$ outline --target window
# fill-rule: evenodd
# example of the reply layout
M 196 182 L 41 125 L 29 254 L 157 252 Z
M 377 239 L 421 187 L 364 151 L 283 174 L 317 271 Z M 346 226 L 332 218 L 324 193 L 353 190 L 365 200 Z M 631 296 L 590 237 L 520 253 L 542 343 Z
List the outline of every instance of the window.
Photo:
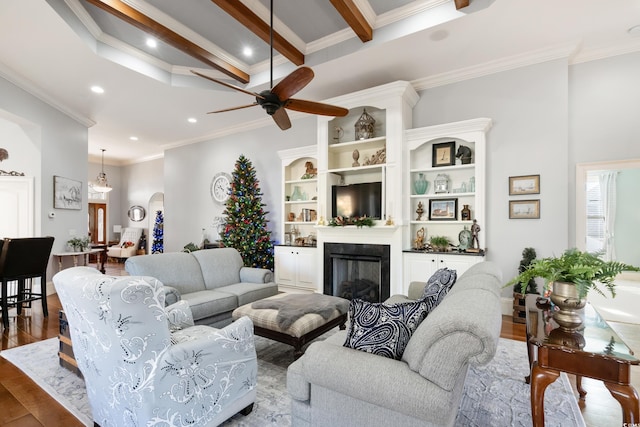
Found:
M 603 208 L 602 193 L 600 185 L 599 174 L 596 172 L 590 172 L 587 174 L 586 187 L 586 207 L 587 221 L 586 250 L 589 252 L 595 252 L 602 251 L 605 247 L 605 217 Z

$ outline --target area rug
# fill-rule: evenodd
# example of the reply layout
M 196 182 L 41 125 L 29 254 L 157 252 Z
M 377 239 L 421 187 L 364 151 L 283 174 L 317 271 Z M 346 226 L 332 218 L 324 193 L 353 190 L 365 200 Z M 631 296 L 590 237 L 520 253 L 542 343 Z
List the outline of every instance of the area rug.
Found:
M 496 356 L 490 364 L 470 370 L 465 383 L 465 393 L 455 425 L 462 427 L 508 426 L 528 426 L 532 425 L 530 412 L 529 387 L 523 380 L 528 370 L 526 343 L 501 338 Z M 291 426 L 290 399 L 286 391 L 286 368 L 292 361 L 292 347 L 256 336 L 256 348 L 258 356 L 258 382 L 257 399 L 251 414 L 246 417 L 238 414 L 221 425 L 226 427 L 233 426 L 260 427 L 267 426 Z M 4 351 L 0 355 L 18 367 L 87 426 L 93 425 L 83 381 L 66 369 L 59 366 L 57 355 L 58 345 L 57 337 Z M 567 378 L 564 374 L 548 387 L 545 394 L 545 426 L 572 426 L 585 427 L 584 422 Z

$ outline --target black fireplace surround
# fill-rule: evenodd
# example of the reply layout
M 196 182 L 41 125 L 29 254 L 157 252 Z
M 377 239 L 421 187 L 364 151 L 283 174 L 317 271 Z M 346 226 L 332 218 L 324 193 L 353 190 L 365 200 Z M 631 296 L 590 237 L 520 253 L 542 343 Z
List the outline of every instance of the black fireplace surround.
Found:
M 337 296 L 347 299 L 359 298 L 372 302 L 382 302 L 390 297 L 390 245 L 364 244 L 338 243 L 324 243 L 324 294 Z

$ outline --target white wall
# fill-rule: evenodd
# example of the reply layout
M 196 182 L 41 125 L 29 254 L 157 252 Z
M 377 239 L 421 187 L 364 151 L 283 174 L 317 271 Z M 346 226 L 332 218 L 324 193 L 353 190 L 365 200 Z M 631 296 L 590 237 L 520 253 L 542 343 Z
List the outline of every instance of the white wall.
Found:
M 232 172 L 241 153 L 253 163 L 263 196 L 262 201 L 269 221 L 268 228 L 274 240 L 280 235 L 281 201 L 281 161 L 277 154 L 278 150 L 313 144 L 316 140 L 316 116 L 306 116 L 292 121 L 292 128 L 283 132 L 274 124 L 258 129 L 219 138 L 215 140 L 185 146 L 165 151 L 164 161 L 165 219 L 164 238 L 165 251 L 179 251 L 189 242 L 199 244 L 202 238 L 202 228 L 211 238 L 216 236 L 212 226 L 214 218 L 221 215 L 225 207 L 213 201 L 210 194 L 210 187 L 213 176 L 219 172 Z
M 575 164 L 580 163 L 635 159 L 640 159 L 640 122 L 639 118 L 640 106 L 640 86 L 637 81 L 640 70 L 640 52 L 613 57 L 572 66 L 570 70 L 569 98 L 571 107 L 569 117 L 570 142 L 569 163 L 571 168 L 568 183 L 569 191 L 569 237 L 571 243 L 575 241 Z M 615 230 L 617 236 L 633 241 L 636 247 L 640 239 L 640 229 L 636 207 L 635 226 Z M 617 256 L 622 260 L 640 265 L 637 253 L 629 258 L 622 250 L 617 250 Z M 634 201 L 636 200 L 640 183 L 636 180 Z
M 79 234 L 86 234 L 87 226 L 87 206 L 84 202 L 81 210 L 53 209 L 53 176 L 57 175 L 81 181 L 85 191 L 87 183 L 87 128 L 44 102 L 6 80 L 0 77 L 0 110 L 4 119 L 17 123 L 22 126 L 29 143 L 9 149 L 12 162 L 5 163 L 7 168 L 12 165 L 24 168 L 35 177 L 36 187 L 35 198 L 35 207 L 36 235 L 50 235 L 55 237 L 53 252 L 64 251 L 72 229 Z M 47 275 L 48 279 L 57 269 L 54 262 L 50 261 Z M 13 130 L 9 130 L 9 135 L 0 132 L 0 139 L 3 147 L 5 139 L 14 135 Z M 56 211 L 56 219 L 49 219 L 46 214 L 51 211 Z M 5 168 L 4 161 L 1 168 Z
M 481 117 L 491 118 L 494 124 L 487 136 L 487 224 L 481 224 L 480 243 L 488 249 L 486 259 L 497 262 L 502 270 L 505 281 L 516 275 L 522 251 L 526 247 L 534 247 L 540 257 L 560 252 L 567 247 L 568 219 L 568 189 L 566 185 L 569 173 L 568 160 L 568 89 L 566 61 L 558 60 L 421 91 L 421 100 L 414 109 L 413 124 L 418 127 Z M 508 177 L 531 174 L 541 174 L 541 194 L 529 197 L 541 200 L 541 219 L 508 219 L 508 201 L 529 198 L 508 196 Z M 504 295 L 511 295 L 511 289 L 504 289 Z

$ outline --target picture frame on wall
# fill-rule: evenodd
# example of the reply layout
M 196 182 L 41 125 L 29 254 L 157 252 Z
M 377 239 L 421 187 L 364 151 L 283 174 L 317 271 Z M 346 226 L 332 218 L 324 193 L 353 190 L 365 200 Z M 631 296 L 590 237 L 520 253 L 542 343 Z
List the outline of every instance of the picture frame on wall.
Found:
M 521 176 L 515 176 L 509 177 L 509 195 L 519 195 L 536 194 L 540 194 L 540 175 L 525 175 Z
M 509 219 L 540 219 L 540 199 L 534 199 L 532 200 L 513 200 L 509 201 Z
M 438 221 L 457 220 L 458 204 L 458 198 L 452 198 L 450 199 L 429 199 L 429 220 Z
M 450 142 L 438 143 L 432 145 L 432 167 L 436 167 L 449 166 L 455 165 L 455 140 Z
M 54 176 L 53 182 L 54 186 L 54 208 L 59 209 L 65 209 L 78 210 L 82 209 L 82 182 L 75 180 L 59 176 Z

